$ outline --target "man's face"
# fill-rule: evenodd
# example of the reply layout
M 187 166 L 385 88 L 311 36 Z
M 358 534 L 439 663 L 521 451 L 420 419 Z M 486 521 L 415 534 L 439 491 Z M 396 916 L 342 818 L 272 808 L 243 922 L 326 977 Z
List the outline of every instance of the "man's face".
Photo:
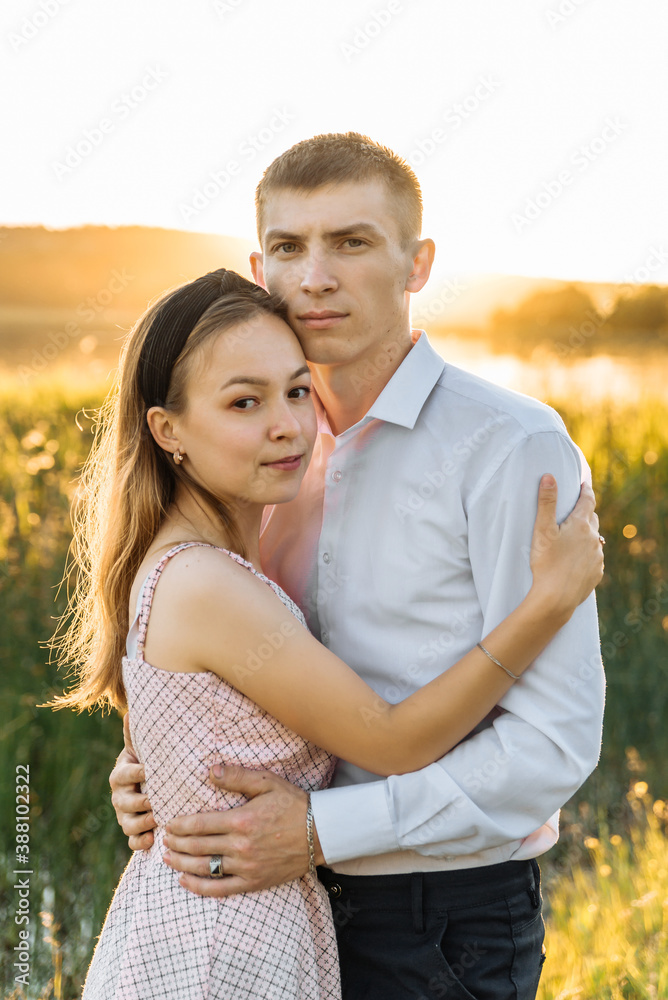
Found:
M 287 302 L 289 322 L 299 339 L 307 359 L 317 365 L 346 364 L 357 360 L 372 361 L 388 351 L 388 345 L 410 343 L 410 331 L 407 283 L 413 269 L 412 248 L 403 246 L 399 226 L 399 205 L 382 181 L 331 185 L 311 191 L 280 189 L 269 196 L 263 219 L 262 252 L 251 256 L 254 279 Z

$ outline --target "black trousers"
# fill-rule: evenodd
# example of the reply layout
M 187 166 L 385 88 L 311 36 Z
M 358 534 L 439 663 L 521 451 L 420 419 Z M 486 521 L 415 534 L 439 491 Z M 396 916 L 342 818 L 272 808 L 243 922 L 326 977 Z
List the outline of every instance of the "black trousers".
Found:
M 399 1000 L 405 998 L 461 1000 L 534 1000 L 545 955 L 539 866 L 534 860 L 455 871 L 375 876 L 345 876 L 321 867 L 317 871 L 329 894 L 337 933 L 344 1000 Z

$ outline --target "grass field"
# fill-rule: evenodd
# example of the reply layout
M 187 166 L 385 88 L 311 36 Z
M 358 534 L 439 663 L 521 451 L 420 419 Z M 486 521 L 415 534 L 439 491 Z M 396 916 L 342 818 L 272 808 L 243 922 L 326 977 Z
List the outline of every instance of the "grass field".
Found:
M 563 812 L 563 838 L 542 864 L 549 889 L 547 958 L 542 985 L 542 1000 L 607 1000 L 668 997 L 666 922 L 668 915 L 668 856 L 665 833 L 668 815 L 666 703 L 668 696 L 668 402 L 652 397 L 632 404 L 601 402 L 586 409 L 576 395 L 553 401 L 591 462 L 601 515 L 601 531 L 606 537 L 607 575 L 599 590 L 603 650 L 609 685 L 604 745 L 600 768 Z M 0 805 L 4 818 L 0 848 L 0 906 L 4 996 L 13 995 L 15 950 L 20 926 L 13 921 L 17 906 L 14 781 L 17 767 L 28 766 L 30 779 L 29 850 L 30 867 L 31 997 L 75 997 L 115 883 L 129 854 L 109 802 L 107 777 L 122 740 L 119 718 L 58 713 L 36 707 L 63 685 L 39 643 L 48 637 L 66 594 L 58 589 L 70 534 L 68 511 L 79 469 L 91 441 L 92 410 L 100 398 L 101 387 L 34 378 L 27 387 L 4 386 L 0 408 L 0 655 L 3 668 L 0 756 L 3 776 Z

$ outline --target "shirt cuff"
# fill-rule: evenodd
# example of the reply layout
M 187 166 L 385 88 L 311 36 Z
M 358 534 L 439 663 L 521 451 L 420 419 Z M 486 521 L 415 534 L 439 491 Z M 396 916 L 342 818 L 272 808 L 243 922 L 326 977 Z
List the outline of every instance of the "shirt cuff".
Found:
M 330 864 L 366 856 L 392 852 L 400 849 L 391 819 L 387 799 L 385 782 L 381 781 L 321 790 L 310 793 L 315 825 L 326 863 Z

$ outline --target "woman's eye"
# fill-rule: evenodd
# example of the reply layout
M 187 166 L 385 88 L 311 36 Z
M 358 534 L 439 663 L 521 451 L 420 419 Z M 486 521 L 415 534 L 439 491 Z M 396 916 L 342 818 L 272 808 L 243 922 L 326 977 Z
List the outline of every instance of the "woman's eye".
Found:
M 255 398 L 249 397 L 244 398 L 234 402 L 233 407 L 243 410 L 250 409 L 256 402 Z
M 290 398 L 303 399 L 307 397 L 311 394 L 311 387 L 309 386 L 294 387 L 288 394 Z

